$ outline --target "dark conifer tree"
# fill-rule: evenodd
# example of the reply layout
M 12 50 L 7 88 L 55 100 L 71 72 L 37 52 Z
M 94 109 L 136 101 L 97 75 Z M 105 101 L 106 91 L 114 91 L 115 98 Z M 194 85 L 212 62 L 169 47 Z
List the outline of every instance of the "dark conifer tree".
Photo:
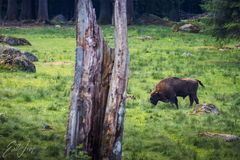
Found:
M 211 27 L 210 31 L 211 31 L 212 34 L 218 37 L 224 37 L 228 36 L 240 38 L 240 1 L 238 0 L 207 0 L 205 4 L 205 7 L 210 14 L 209 23 Z
M 48 12 L 48 0 L 39 0 L 38 7 L 38 19 L 37 17 L 38 22 L 44 23 L 48 23 L 49 19 Z
M 17 20 L 18 12 L 17 4 L 17 0 L 8 0 L 7 11 L 5 19 L 9 21 L 12 21 Z
M 110 0 L 100 0 L 100 13 L 98 21 L 101 24 L 111 24 L 112 16 L 112 9 L 113 11 L 112 1 Z
M 2 20 L 2 14 L 3 10 L 2 12 L 3 8 L 3 0 L 0 0 L 0 23 Z
M 171 9 L 169 14 L 169 18 L 174 21 L 180 21 L 180 10 L 181 0 L 173 0 L 175 1 L 170 1 L 170 3 Z
M 22 0 L 21 7 L 20 21 L 21 20 L 27 20 L 32 19 L 32 0 Z
M 128 24 L 132 24 L 134 20 L 134 5 L 133 0 L 127 0 L 127 20 Z

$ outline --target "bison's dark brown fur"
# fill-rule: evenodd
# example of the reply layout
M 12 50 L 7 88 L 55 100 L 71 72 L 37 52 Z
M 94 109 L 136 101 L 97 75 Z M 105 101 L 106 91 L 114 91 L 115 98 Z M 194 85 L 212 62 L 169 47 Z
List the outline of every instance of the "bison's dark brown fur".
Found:
M 201 81 L 193 79 L 187 78 L 183 78 L 172 77 L 161 80 L 159 83 L 158 83 L 155 89 L 151 94 L 150 100 L 152 104 L 156 105 L 159 102 L 157 101 L 169 102 L 174 103 L 178 110 L 178 103 L 177 96 L 185 98 L 187 96 L 189 96 L 190 104 L 191 107 L 194 101 L 195 101 L 197 105 L 199 102 L 197 95 L 197 91 L 199 84 L 204 87 Z

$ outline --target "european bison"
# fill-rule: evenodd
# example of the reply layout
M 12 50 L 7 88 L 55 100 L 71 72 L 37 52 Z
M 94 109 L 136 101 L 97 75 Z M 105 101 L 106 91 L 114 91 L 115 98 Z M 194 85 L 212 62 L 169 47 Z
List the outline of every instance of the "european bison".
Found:
M 198 87 L 199 84 L 204 87 L 204 85 L 198 80 L 187 78 L 183 78 L 171 77 L 162 80 L 158 83 L 155 89 L 151 94 L 150 100 L 152 104 L 157 105 L 158 101 L 169 102 L 174 103 L 178 110 L 178 101 L 177 97 L 179 96 L 184 98 L 183 99 L 187 96 L 189 96 L 190 104 L 191 107 L 194 101 L 195 101 L 197 105 L 199 102 L 197 95 L 197 91 Z

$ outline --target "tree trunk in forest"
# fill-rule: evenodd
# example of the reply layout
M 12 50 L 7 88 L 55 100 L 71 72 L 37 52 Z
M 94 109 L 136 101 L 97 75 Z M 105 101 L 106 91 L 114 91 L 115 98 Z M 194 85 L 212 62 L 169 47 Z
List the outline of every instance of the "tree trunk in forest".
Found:
M 48 15 L 48 0 L 39 0 L 38 9 L 38 22 L 43 23 L 48 23 L 49 20 Z
M 21 9 L 20 20 L 28 20 L 32 19 L 32 0 L 22 0 Z
M 0 0 L 0 22 L 2 22 L 2 12 L 3 6 L 2 8 L 3 4 L 3 0 Z
M 170 16 L 169 16 L 171 20 L 178 22 L 180 21 L 180 2 L 176 1 L 178 2 L 172 2 L 172 7 L 170 11 Z
M 74 0 L 74 12 L 72 20 L 75 21 L 77 21 L 77 15 L 78 13 L 77 8 L 78 4 L 78 0 Z
M 116 23 L 115 32 L 115 50 L 108 47 L 104 40 L 102 31 L 98 25 L 97 25 L 95 12 L 92 6 L 91 0 L 81 0 L 78 4 L 77 33 L 77 41 L 76 58 L 74 83 L 72 91 L 70 109 L 66 139 L 66 145 L 65 152 L 66 156 L 70 156 L 72 151 L 78 146 L 82 144 L 84 149 L 94 160 L 109 159 L 121 159 L 122 147 L 123 124 L 125 107 L 126 92 L 128 76 L 128 53 L 127 30 L 126 0 L 116 0 L 115 5 L 115 19 Z
M 112 1 L 110 0 L 100 0 L 100 12 L 98 22 L 101 24 L 111 24 L 112 16 L 112 10 L 113 6 L 112 5 Z
M 128 25 L 132 24 L 134 20 L 134 5 L 133 0 L 127 0 L 127 19 Z
M 17 5 L 17 1 L 15 0 L 8 0 L 7 12 L 6 15 L 5 19 L 9 21 L 12 21 L 17 20 L 17 12 L 18 14 Z

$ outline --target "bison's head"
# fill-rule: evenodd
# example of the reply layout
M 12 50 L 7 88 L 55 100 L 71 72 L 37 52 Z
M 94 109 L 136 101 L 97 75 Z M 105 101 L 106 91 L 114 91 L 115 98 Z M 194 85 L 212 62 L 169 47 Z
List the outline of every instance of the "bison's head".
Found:
M 161 97 L 161 93 L 159 92 L 154 92 L 151 94 L 150 101 L 153 105 L 157 105 L 157 104 Z
M 167 102 L 169 102 L 169 99 L 165 97 L 165 95 L 160 92 L 152 92 L 151 94 L 150 101 L 153 105 L 157 105 L 158 101 Z

